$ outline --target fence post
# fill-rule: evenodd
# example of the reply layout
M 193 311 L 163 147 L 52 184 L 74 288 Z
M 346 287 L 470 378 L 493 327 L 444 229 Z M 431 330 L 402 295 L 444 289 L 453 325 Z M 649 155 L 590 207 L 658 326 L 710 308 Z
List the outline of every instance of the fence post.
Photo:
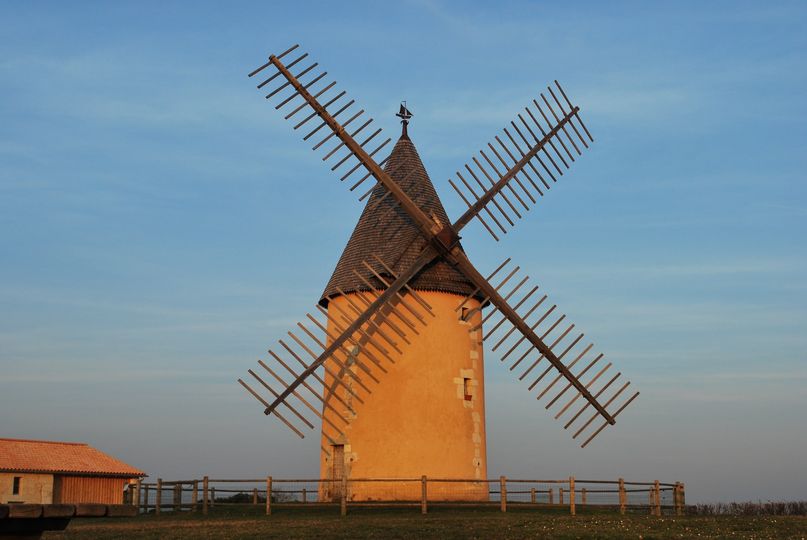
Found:
M 203 500 L 202 504 L 203 510 L 203 515 L 208 515 L 209 499 L 209 480 L 208 476 L 203 476 Z
M 562 487 L 560 487 L 558 488 L 559 498 L 559 504 L 562 505 L 564 504 L 564 496 L 563 498 L 564 492 Z
M 162 478 L 157 478 L 156 494 L 155 511 L 155 515 L 161 515 L 162 489 Z
M 192 512 L 196 512 L 198 508 L 198 480 L 194 480 L 192 486 Z
M 684 514 L 686 510 L 685 495 L 685 484 L 679 482 L 679 487 L 680 491 L 679 496 L 679 502 L 681 514 L 682 515 Z
M 138 478 L 135 485 L 136 495 L 135 499 L 134 504 L 138 510 L 138 514 L 139 512 L 140 505 L 140 501 L 142 486 L 142 479 Z
M 500 500 L 501 500 L 500 504 L 501 512 L 507 512 L 507 497 L 506 476 L 500 476 Z
M 144 486 L 143 493 L 143 513 L 148 514 L 149 487 L 147 484 Z
M 258 492 L 257 488 L 253 488 L 253 505 L 257 505 L 258 503 Z
M 624 515 L 626 511 L 626 495 L 625 488 L 624 479 L 620 477 L 618 481 L 619 483 L 619 497 L 620 513 Z
M 582 488 L 581 493 L 582 491 L 581 498 L 581 505 L 584 505 L 584 507 L 587 503 L 587 493 L 586 488 Z
M 575 481 L 574 476 L 569 476 L 569 491 L 570 509 L 570 513 L 572 516 L 576 515 L 575 496 Z
M 661 516 L 661 503 L 660 488 L 660 484 L 659 480 L 654 480 L 654 496 L 655 500 L 654 511 L 654 515 Z
M 427 514 L 427 478 L 424 474 L 421 478 L 421 514 Z
M 552 487 L 551 486 L 548 490 L 548 501 L 550 505 L 553 504 L 554 504 L 554 491 Z
M 346 475 L 343 474 L 341 480 L 341 493 L 340 510 L 341 516 L 346 516 L 347 510 L 347 480 Z
M 210 504 L 210 508 L 215 507 L 216 493 L 215 487 L 211 487 L 210 489 L 211 497 Z
M 673 488 L 672 495 L 673 500 L 673 504 L 675 515 L 680 515 L 679 510 L 678 496 L 679 492 L 679 482 L 676 481 Z
M 173 511 L 177 512 L 181 511 L 181 496 L 183 487 L 182 484 L 174 484 L 173 493 Z
M 531 498 L 531 503 L 534 504 L 536 503 L 536 492 L 535 488 L 531 488 L 530 494 Z
M 266 505 L 265 512 L 267 516 L 272 514 L 271 504 L 272 482 L 272 476 L 267 476 L 266 483 Z
M 305 487 L 303 487 L 302 490 L 302 501 L 303 503 L 307 503 L 307 491 Z

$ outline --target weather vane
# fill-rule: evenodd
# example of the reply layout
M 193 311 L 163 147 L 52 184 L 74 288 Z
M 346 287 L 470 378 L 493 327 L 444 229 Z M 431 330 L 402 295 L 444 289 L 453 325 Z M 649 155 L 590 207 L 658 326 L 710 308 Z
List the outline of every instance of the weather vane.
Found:
M 395 115 L 400 118 L 403 128 L 402 135 L 408 137 L 407 128 L 409 121 L 413 115 L 406 106 L 406 101 L 401 101 L 399 112 Z

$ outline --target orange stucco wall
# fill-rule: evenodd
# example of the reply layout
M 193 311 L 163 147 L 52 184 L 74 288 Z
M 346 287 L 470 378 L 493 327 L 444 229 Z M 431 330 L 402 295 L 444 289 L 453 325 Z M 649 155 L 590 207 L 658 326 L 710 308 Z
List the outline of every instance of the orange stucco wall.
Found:
M 386 360 L 369 344 L 359 349 L 358 360 L 368 366 L 381 382 L 375 385 L 356 365 L 351 368 L 373 392 L 368 394 L 346 375 L 340 377 L 355 389 L 363 404 L 349 397 L 347 389 L 337 387 L 333 390 L 346 403 L 339 403 L 332 395 L 329 400 L 336 410 L 324 409 L 324 414 L 343 430 L 344 436 L 337 436 L 332 428 L 324 423 L 321 459 L 321 478 L 332 478 L 343 469 L 349 478 L 420 478 L 485 479 L 487 475 L 484 394 L 484 371 L 480 330 L 468 332 L 482 320 L 479 310 L 467 321 L 462 321 L 456 310 L 463 298 L 452 293 L 418 292 L 432 308 L 435 317 L 426 315 L 427 326 L 417 325 L 418 334 L 407 330 L 408 345 L 388 327 L 383 330 L 396 341 L 401 352 L 393 354 L 394 364 Z M 379 482 L 356 482 L 348 491 L 351 500 L 395 500 L 420 499 L 421 483 L 394 484 Z M 430 500 L 487 499 L 487 484 L 447 484 L 433 483 L 428 488 Z M 339 335 L 335 323 L 344 326 L 337 307 L 350 313 L 348 298 L 337 296 L 329 307 L 329 335 Z M 329 360 L 326 386 L 331 387 L 340 367 Z M 344 464 L 334 464 L 334 443 L 343 444 Z M 368 349 L 381 361 L 388 373 L 382 373 L 363 352 Z M 326 483 L 320 493 L 324 500 L 338 495 L 338 485 L 331 489 Z M 376 334 L 375 339 L 393 353 L 388 343 Z M 465 308 L 478 308 L 478 301 L 468 301 Z M 337 413 L 347 420 L 347 424 L 335 417 Z M 470 400 L 464 398 L 468 388 Z

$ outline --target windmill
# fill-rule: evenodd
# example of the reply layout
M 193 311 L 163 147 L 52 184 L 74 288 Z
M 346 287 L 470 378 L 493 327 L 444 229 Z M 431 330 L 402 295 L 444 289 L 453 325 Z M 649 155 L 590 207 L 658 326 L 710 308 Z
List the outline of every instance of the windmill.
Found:
M 557 81 L 529 105 L 448 181 L 468 209 L 451 223 L 406 130 L 412 114 L 403 102 L 398 113 L 403 133 L 385 159 L 377 160 L 392 139 L 379 136 L 382 130 L 370 127 L 373 121 L 322 70 L 294 45 L 251 72 L 249 76 L 272 73 L 256 86 L 260 89 L 272 87 L 265 97 L 276 100 L 295 130 L 305 127 L 304 139 L 323 153 L 323 158 L 366 206 L 315 310 L 278 344 L 241 385 L 264 406 L 264 414 L 275 416 L 301 438 L 306 430 L 318 430 L 321 438 L 321 478 L 412 478 L 425 474 L 440 478 L 487 478 L 482 344 L 487 341 L 502 363 L 585 447 L 638 396 L 612 367 L 543 293 L 509 258 L 485 276 L 467 258 L 460 241 L 460 231 L 475 218 L 497 242 L 549 190 L 593 140 L 579 113 Z M 387 485 L 376 485 L 351 491 L 353 499 L 407 498 Z M 487 498 L 487 486 L 465 494 L 430 493 L 430 497 Z M 321 488 L 321 498 L 336 497 L 335 488 Z

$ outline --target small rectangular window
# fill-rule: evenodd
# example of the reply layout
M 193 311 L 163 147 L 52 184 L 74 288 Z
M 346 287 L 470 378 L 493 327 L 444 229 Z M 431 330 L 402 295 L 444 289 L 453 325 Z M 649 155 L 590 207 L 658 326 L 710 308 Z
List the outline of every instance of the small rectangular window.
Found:
M 16 475 L 13 479 L 12 494 L 15 495 L 20 495 L 21 483 L 22 478 L 20 477 L 16 477 Z
M 463 386 L 464 398 L 467 402 L 472 400 L 471 385 L 471 379 L 469 378 L 464 378 L 463 381 Z
M 460 320 L 465 322 L 469 321 L 468 320 L 470 309 L 466 307 L 462 307 L 461 309 Z

